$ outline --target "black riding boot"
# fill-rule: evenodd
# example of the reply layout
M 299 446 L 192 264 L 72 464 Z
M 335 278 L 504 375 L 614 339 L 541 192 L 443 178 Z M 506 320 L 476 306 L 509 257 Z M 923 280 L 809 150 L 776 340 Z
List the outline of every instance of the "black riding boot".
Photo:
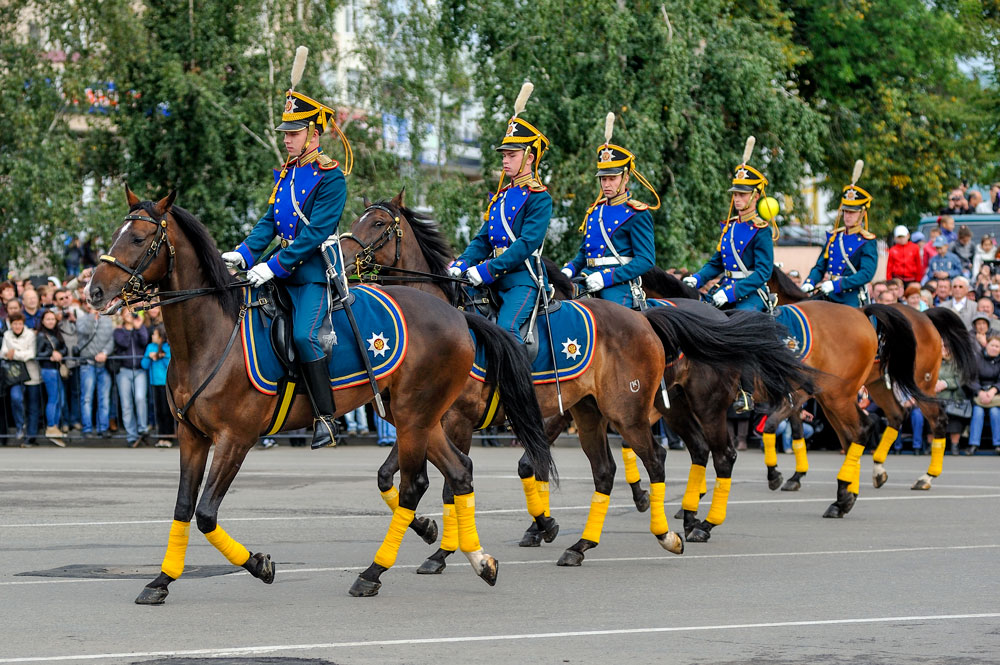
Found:
M 338 430 L 335 418 L 335 404 L 328 371 L 326 357 L 319 360 L 302 364 L 301 368 L 304 381 L 314 412 L 314 434 L 311 445 L 312 449 L 336 445 Z
M 752 399 L 752 394 L 754 389 L 752 380 L 748 377 L 741 375 L 740 380 L 740 391 L 735 401 L 733 406 L 736 413 L 746 413 L 751 412 L 754 408 L 754 403 Z

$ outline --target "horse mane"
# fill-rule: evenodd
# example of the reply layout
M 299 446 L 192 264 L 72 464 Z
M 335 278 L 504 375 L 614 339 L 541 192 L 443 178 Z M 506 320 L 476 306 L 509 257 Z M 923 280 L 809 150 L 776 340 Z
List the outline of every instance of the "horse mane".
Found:
M 781 295 L 784 295 L 788 300 L 799 301 L 808 299 L 810 296 L 799 288 L 785 272 L 780 267 L 775 266 L 772 271 L 772 276 L 777 287 L 775 290 Z
M 446 237 L 441 233 L 440 229 L 431 217 L 417 212 L 404 206 L 396 206 L 388 200 L 383 200 L 378 204 L 393 207 L 398 207 L 410 226 L 419 247 L 429 267 L 429 272 L 436 276 L 448 276 L 447 269 L 454 257 L 454 251 Z M 453 302 L 455 298 L 455 283 L 449 279 L 437 282 L 445 293 L 449 300 Z
M 670 298 L 674 297 L 697 300 L 701 300 L 701 293 L 696 289 L 687 285 L 675 276 L 654 265 L 649 271 L 642 275 L 643 287 L 663 298 Z
M 220 254 L 213 239 L 204 226 L 193 214 L 174 204 L 170 210 L 174 220 L 191 245 L 199 264 L 202 273 L 208 282 L 207 287 L 220 289 L 211 295 L 216 298 L 225 313 L 233 319 L 237 316 L 240 306 L 240 300 L 237 289 L 227 288 L 234 280 Z M 140 208 L 155 219 L 159 216 L 152 201 L 144 201 L 130 208 L 130 213 Z
M 554 288 L 558 299 L 563 299 L 567 300 L 573 298 L 575 291 L 572 280 L 566 276 L 555 262 L 546 257 L 542 257 L 542 262 L 549 281 Z

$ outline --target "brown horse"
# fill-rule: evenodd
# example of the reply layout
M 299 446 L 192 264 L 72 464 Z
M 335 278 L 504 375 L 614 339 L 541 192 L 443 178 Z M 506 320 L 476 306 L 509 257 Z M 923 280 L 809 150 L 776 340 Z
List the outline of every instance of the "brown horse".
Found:
M 211 237 L 194 216 L 173 204 L 174 193 L 155 203 L 140 200 L 128 189 L 129 213 L 114 235 L 110 253 L 102 257 L 87 289 L 90 304 L 108 314 L 123 302 L 149 300 L 158 286 L 165 326 L 173 353 L 167 377 L 173 412 L 179 421 L 180 479 L 169 542 L 160 575 L 143 589 L 137 604 L 162 604 L 168 593 L 168 585 L 182 574 L 192 514 L 197 518 L 197 527 L 229 561 L 269 584 L 274 580 L 274 565 L 269 555 L 250 552 L 218 526 L 218 510 L 245 457 L 279 410 L 278 398 L 255 392 L 246 374 L 241 350 L 232 350 L 235 337 L 250 304 L 242 302 Z M 434 464 L 455 488 L 460 545 L 475 570 L 489 585 L 495 584 L 498 562 L 480 546 L 475 524 L 471 461 L 448 442 L 440 425 L 444 413 L 465 388 L 476 350 L 469 329 L 480 343 L 488 345 L 492 371 L 486 382 L 494 386 L 501 381 L 533 464 L 541 477 L 547 478 L 552 461 L 522 355 L 499 328 L 463 314 L 432 297 L 408 288 L 384 290 L 400 306 L 411 342 L 399 368 L 377 385 L 386 401 L 387 416 L 397 427 L 401 476 L 398 503 L 387 534 L 371 566 L 358 577 L 351 589 L 351 595 L 375 595 L 380 585 L 379 576 L 394 564 L 403 535 L 427 486 L 426 462 Z M 368 384 L 339 390 L 337 402 L 341 414 L 366 403 L 374 397 Z M 294 398 L 282 429 L 299 429 L 313 422 L 307 401 Z M 198 495 L 212 445 L 216 446 L 200 501 Z
M 936 307 L 923 312 L 902 304 L 894 304 L 893 308 L 905 316 L 913 331 L 916 342 L 914 380 L 918 388 L 926 394 L 933 395 L 942 358 L 941 351 L 942 345 L 948 348 L 965 383 L 969 382 L 976 374 L 976 348 L 960 317 L 948 308 Z M 901 405 L 897 396 L 886 384 L 875 367 L 869 375 L 866 387 L 872 400 L 881 407 L 887 418 L 888 424 L 873 455 L 873 486 L 878 489 L 887 481 L 888 475 L 883 466 L 889 449 L 898 436 L 907 408 Z M 942 472 L 946 436 L 947 418 L 942 403 L 931 400 L 918 400 L 916 404 L 932 427 L 931 456 L 927 472 L 912 485 L 913 490 L 930 490 L 932 479 Z M 779 268 L 775 268 L 768 286 L 778 297 L 779 304 L 800 303 L 810 298 Z M 798 471 L 789 484 L 801 477 Z M 798 424 L 796 420 L 792 420 L 793 431 Z
M 847 454 L 838 476 L 837 500 L 824 512 L 824 517 L 843 517 L 852 509 L 859 491 L 860 458 L 874 431 L 875 423 L 858 405 L 858 391 L 875 376 L 882 382 L 884 373 L 901 389 L 918 400 L 930 400 L 916 385 L 913 378 L 916 342 L 906 317 L 888 306 L 872 305 L 862 310 L 820 301 L 799 302 L 798 306 L 809 321 L 812 334 L 812 350 L 803 362 L 820 372 L 815 380 L 815 395 Z M 781 421 L 799 413 L 801 405 L 808 396 L 808 391 L 800 390 L 794 399 L 772 407 L 764 431 L 765 461 L 769 486 L 773 491 L 781 486 L 783 479 L 777 469 L 775 431 Z M 643 276 L 644 287 L 666 297 L 700 297 L 700 293 L 664 271 L 656 269 Z M 807 470 L 800 425 L 793 445 L 797 460 L 797 473 L 790 481 L 797 483 Z M 868 315 L 877 318 L 878 330 L 868 321 Z
M 763 376 L 778 396 L 790 390 L 788 381 L 801 369 L 775 340 L 775 329 L 768 318 L 752 315 L 733 321 L 711 309 L 692 302 L 669 308 L 647 317 L 610 302 L 592 299 L 584 301 L 595 318 L 598 350 L 592 368 L 582 377 L 561 383 L 562 398 L 576 421 L 583 449 L 591 461 L 596 489 L 583 538 L 564 552 L 559 565 L 581 565 L 585 552 L 598 544 L 615 470 L 606 435 L 609 422 L 623 437 L 627 480 L 634 489 L 639 486 L 638 470 L 633 463 L 637 454 L 650 474 L 652 494 L 651 530 L 670 551 L 681 551 L 682 541 L 674 534 L 676 548 L 662 536 L 666 521 L 663 510 L 665 450 L 653 441 L 649 425 L 661 416 L 652 407 L 669 414 L 684 413 L 685 395 L 671 390 L 672 409 L 665 409 L 657 390 L 664 365 L 664 347 L 672 363 L 678 348 L 711 372 L 738 375 L 743 370 Z M 346 263 L 354 262 L 358 273 L 369 278 L 374 269 L 381 280 L 420 279 L 414 285 L 448 299 L 454 295 L 454 283 L 445 272 L 452 255 L 451 248 L 433 223 L 405 208 L 401 194 L 391 201 L 369 204 L 344 241 Z M 488 395 L 473 383 L 445 418 L 446 430 L 459 448 L 468 452 L 475 426 L 504 421 L 502 412 L 483 419 Z M 525 484 L 529 512 L 536 518 L 521 545 L 539 545 L 539 533 L 547 537 L 545 522 L 539 522 L 532 496 L 531 468 L 523 460 L 518 472 Z M 558 416 L 556 388 L 551 384 L 537 384 L 536 389 L 544 416 Z M 447 520 L 441 547 L 426 563 L 422 572 L 439 573 L 450 551 Z M 391 455 L 379 473 L 380 489 L 390 490 L 395 466 Z M 728 479 L 735 453 L 716 463 L 722 477 Z M 717 495 L 722 517 L 729 488 L 725 479 Z M 709 389 L 696 398 L 714 398 Z M 445 487 L 446 519 L 449 488 Z M 643 497 L 633 494 L 641 508 Z M 717 426 L 717 419 L 705 425 Z

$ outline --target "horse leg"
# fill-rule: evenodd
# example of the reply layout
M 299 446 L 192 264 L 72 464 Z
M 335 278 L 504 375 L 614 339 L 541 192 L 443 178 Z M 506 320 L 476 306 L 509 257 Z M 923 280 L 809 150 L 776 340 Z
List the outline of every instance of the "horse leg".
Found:
M 536 478 L 534 470 L 525 452 L 518 462 L 518 475 L 521 480 L 526 502 L 526 506 L 532 521 L 519 543 L 519 547 L 539 547 L 542 542 L 551 543 L 559 532 L 559 526 L 550 514 L 549 493 L 549 483 Z
M 142 591 L 135 600 L 136 605 L 159 605 L 164 603 L 168 593 L 168 585 L 180 577 L 183 571 L 191 518 L 194 513 L 198 491 L 203 478 L 211 442 L 204 438 L 183 421 L 178 427 L 178 439 L 180 451 L 180 464 L 181 470 L 175 508 L 169 536 L 167 550 L 162 563 L 160 575 L 144 587 Z
M 892 391 L 886 387 L 883 379 L 879 377 L 876 381 L 871 382 L 866 386 L 870 396 L 882 409 L 886 416 L 888 423 L 873 454 L 873 469 L 872 478 L 873 486 L 877 489 L 883 486 L 888 479 L 888 475 L 883 466 L 892 445 L 896 442 L 905 414 Z
M 708 459 L 712 447 L 707 440 L 707 430 L 700 425 L 694 411 L 684 393 L 671 397 L 672 407 L 665 415 L 669 426 L 682 437 L 687 445 L 691 461 L 688 479 L 682 501 L 681 508 L 674 518 L 684 520 L 685 537 L 689 537 L 691 530 L 698 526 L 697 514 L 701 498 L 707 491 L 705 476 Z M 710 418 L 703 421 L 711 423 L 708 428 L 713 434 L 713 439 L 721 434 L 723 445 L 730 446 L 725 428 L 724 421 L 714 418 Z
M 649 492 L 642 487 L 641 478 L 636 461 L 637 456 L 634 450 L 630 447 L 623 443 L 622 448 L 622 456 L 626 480 L 630 486 L 634 503 L 639 512 L 644 512 L 650 508 L 650 501 Z
M 794 473 L 781 488 L 782 491 L 798 491 L 801 487 L 801 479 L 807 474 L 809 466 L 804 435 L 800 413 L 800 409 L 794 409 L 789 416 L 789 423 L 792 434 L 792 447 L 795 458 L 796 468 Z
M 394 513 L 398 505 L 399 492 L 394 485 L 394 475 L 399 470 L 398 459 L 398 443 L 394 443 L 386 459 L 378 470 L 377 479 L 380 493 L 390 512 Z M 428 544 L 436 543 L 438 532 L 437 522 L 427 517 L 420 516 L 415 516 L 409 527 Z
M 616 466 L 608 444 L 606 432 L 607 422 L 593 404 L 578 404 L 572 409 L 577 426 L 582 449 L 590 461 L 595 488 L 586 524 L 580 540 L 565 551 L 556 563 L 560 566 L 581 566 L 585 552 L 598 546 L 604 523 L 614 482 Z
M 713 528 L 720 525 L 725 521 L 731 484 L 732 471 L 737 457 L 737 453 L 725 431 L 721 420 L 714 420 L 713 427 L 718 430 L 710 440 L 717 442 L 712 449 L 712 455 L 716 476 L 710 508 L 705 520 L 693 528 L 687 538 L 688 542 L 708 542 Z
M 665 473 L 664 464 L 667 450 L 655 442 L 645 419 L 635 418 L 632 423 L 619 428 L 623 436 L 627 436 L 630 441 L 635 443 L 635 449 L 640 457 L 650 477 L 650 530 L 662 548 L 675 554 L 682 554 L 684 550 L 684 540 L 679 534 L 670 531 L 665 511 Z
M 446 567 L 446 559 L 458 549 L 458 523 L 456 514 L 454 493 L 446 479 L 442 491 L 443 510 L 441 543 L 438 550 L 427 558 L 417 569 L 417 574 L 440 574 Z
M 946 443 L 947 431 L 947 415 L 940 404 L 922 404 L 921 408 L 926 419 L 933 424 L 933 431 L 930 462 L 926 473 L 922 476 L 911 486 L 911 490 L 930 490 L 933 479 L 939 476 L 943 469 L 943 461 Z
M 764 447 L 764 459 L 767 470 L 768 488 L 774 491 L 782 487 L 783 477 L 777 467 L 776 440 L 776 431 L 779 424 L 784 420 L 791 417 L 801 408 L 801 397 L 793 402 L 788 402 L 779 406 L 768 415 L 762 435 Z
M 826 518 L 841 518 L 850 512 L 856 501 L 860 487 L 860 459 L 865 449 L 865 444 L 857 441 L 865 442 L 873 433 L 874 421 L 854 403 L 853 422 L 844 428 L 846 418 L 851 418 L 843 410 L 831 419 L 843 427 L 837 430 L 849 436 L 851 442 L 846 452 L 843 464 L 837 475 L 838 488 L 836 501 L 829 506 L 822 516 Z

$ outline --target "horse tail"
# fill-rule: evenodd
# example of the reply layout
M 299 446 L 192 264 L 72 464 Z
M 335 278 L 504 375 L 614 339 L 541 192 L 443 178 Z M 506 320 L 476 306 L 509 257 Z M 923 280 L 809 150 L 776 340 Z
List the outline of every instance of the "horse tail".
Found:
M 876 318 L 879 341 L 878 358 L 884 373 L 888 375 L 893 384 L 906 394 L 919 402 L 933 403 L 938 400 L 925 394 L 916 384 L 914 376 L 917 346 L 911 325 L 905 315 L 888 305 L 870 304 L 863 309 L 864 315 Z
M 754 379 L 755 383 L 765 389 L 768 403 L 779 404 L 797 389 L 814 392 L 812 381 L 815 371 L 802 364 L 780 340 L 788 333 L 768 314 L 750 311 L 734 311 L 724 320 L 698 312 L 695 307 L 679 307 L 654 307 L 644 312 L 661 341 L 668 361 L 677 357 L 681 351 L 691 360 L 719 371 L 735 371 Z M 715 314 L 714 310 L 709 308 L 708 313 Z
M 555 290 L 556 299 L 567 300 L 574 298 L 575 290 L 572 280 L 566 276 L 555 262 L 546 257 L 542 257 L 542 262 L 549 282 Z
M 932 307 L 925 312 L 940 335 L 944 344 L 949 350 L 963 381 L 963 385 L 967 385 L 974 380 L 977 374 L 977 360 L 978 354 L 972 337 L 969 333 L 960 317 L 953 311 L 947 308 L 939 307 Z
M 544 428 L 544 421 L 531 380 L 531 366 L 523 349 L 514 337 L 481 315 L 464 312 L 468 326 L 475 336 L 477 345 L 486 351 L 486 383 L 496 387 L 500 402 L 515 434 L 522 445 L 538 477 L 558 484 L 558 475 Z

